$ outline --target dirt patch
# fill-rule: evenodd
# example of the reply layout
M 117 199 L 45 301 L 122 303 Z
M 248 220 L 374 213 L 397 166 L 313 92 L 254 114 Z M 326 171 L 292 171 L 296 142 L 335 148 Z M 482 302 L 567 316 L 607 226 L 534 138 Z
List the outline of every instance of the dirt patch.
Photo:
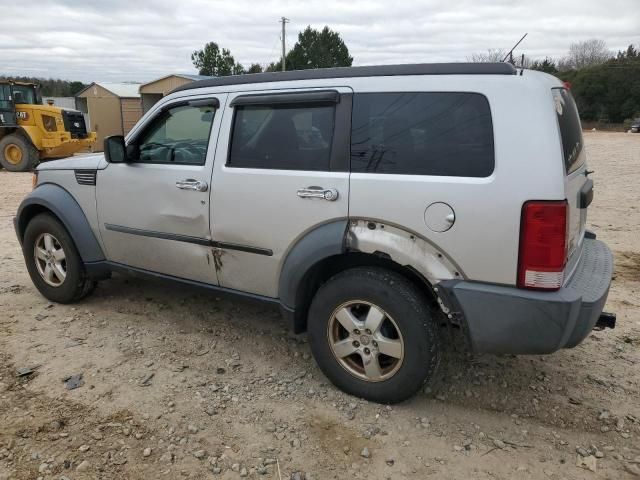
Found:
M 27 385 L 38 376 L 37 370 L 32 374 L 17 377 L 15 367 L 3 353 L 0 357 L 1 362 L 0 373 L 2 391 L 0 422 L 2 429 L 0 433 L 0 458 L 6 473 L 17 479 L 27 479 L 83 473 L 92 476 L 98 471 L 102 478 L 122 478 L 129 468 L 125 466 L 130 460 L 136 460 L 137 455 L 132 444 L 150 436 L 149 429 L 128 410 L 122 409 L 104 417 L 98 410 L 87 405 L 67 399 L 53 398 L 30 390 Z
M 640 282 L 640 253 L 636 252 L 630 252 L 618 252 L 615 256 L 615 263 L 616 267 L 615 270 L 616 279 L 634 282 Z

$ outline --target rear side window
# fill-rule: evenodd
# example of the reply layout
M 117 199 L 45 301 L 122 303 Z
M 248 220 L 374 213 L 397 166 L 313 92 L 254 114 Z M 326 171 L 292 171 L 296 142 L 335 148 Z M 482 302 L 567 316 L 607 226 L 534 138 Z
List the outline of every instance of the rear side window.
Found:
M 484 177 L 491 175 L 494 168 L 494 147 L 492 122 L 489 104 L 485 96 L 475 93 L 439 92 L 422 93 L 366 93 L 354 95 L 353 102 L 351 149 L 351 168 L 352 172 L 447 176 Z
M 563 88 L 556 88 L 552 90 L 562 144 L 563 156 L 566 172 L 569 173 L 577 169 L 584 162 L 584 156 L 580 155 L 583 149 L 583 141 L 581 125 L 576 104 L 570 92 Z
M 335 109 L 335 105 L 249 105 L 236 107 L 228 167 L 325 171 L 330 169 L 331 148 L 333 140 Z

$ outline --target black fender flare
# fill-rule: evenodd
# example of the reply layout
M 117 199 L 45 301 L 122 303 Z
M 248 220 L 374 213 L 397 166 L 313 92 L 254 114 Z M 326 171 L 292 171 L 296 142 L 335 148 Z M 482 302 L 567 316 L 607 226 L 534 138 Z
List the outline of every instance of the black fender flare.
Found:
M 73 196 L 61 186 L 49 183 L 45 183 L 39 186 L 28 195 L 22 202 L 14 219 L 14 224 L 18 238 L 21 244 L 29 220 L 36 214 L 46 210 L 52 212 L 63 224 L 75 242 L 79 254 L 84 263 L 104 261 L 105 256 L 82 209 Z
M 344 253 L 346 247 L 345 240 L 347 229 L 348 219 L 344 218 L 323 224 L 311 230 L 301 237 L 289 251 L 283 263 L 279 279 L 278 294 L 283 309 L 293 313 L 297 307 L 296 302 L 298 291 L 306 275 L 314 265 L 326 258 Z

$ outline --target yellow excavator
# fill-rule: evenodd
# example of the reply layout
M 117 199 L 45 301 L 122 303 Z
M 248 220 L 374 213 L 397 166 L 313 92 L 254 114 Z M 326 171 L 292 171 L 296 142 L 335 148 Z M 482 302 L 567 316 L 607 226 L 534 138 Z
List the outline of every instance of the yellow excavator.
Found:
M 42 160 L 66 157 L 89 147 L 96 141 L 96 134 L 87 130 L 84 117 L 80 111 L 62 108 L 52 105 L 43 105 L 38 84 L 0 80 L 0 166 L 10 171 L 30 171 Z

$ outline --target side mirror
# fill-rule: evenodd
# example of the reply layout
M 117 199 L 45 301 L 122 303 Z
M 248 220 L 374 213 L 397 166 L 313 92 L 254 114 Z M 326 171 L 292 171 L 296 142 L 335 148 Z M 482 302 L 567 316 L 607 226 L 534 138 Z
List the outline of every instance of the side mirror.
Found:
M 107 162 L 112 163 L 123 163 L 127 161 L 127 152 L 123 135 L 115 135 L 104 138 L 104 152 Z

